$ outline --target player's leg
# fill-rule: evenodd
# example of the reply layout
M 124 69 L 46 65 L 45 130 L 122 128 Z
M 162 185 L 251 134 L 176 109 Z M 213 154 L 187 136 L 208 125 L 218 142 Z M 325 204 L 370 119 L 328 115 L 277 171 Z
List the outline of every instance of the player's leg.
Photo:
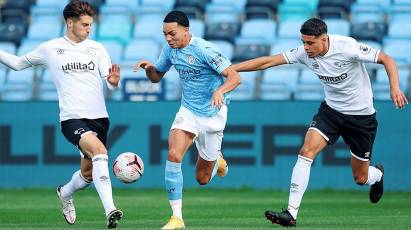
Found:
M 169 139 L 168 138 L 169 147 L 168 158 L 166 162 L 165 175 L 165 184 L 168 195 L 169 202 L 172 209 L 173 214 L 172 216 L 166 225 L 161 228 L 163 229 L 181 229 L 185 228 L 182 215 L 182 200 L 183 180 L 183 176 L 181 168 L 182 161 L 185 154 L 188 149 L 192 144 L 196 135 L 190 132 L 175 128 L 175 129 L 170 130 Z
M 289 197 L 288 208 L 282 212 L 266 211 L 265 216 L 273 223 L 279 224 L 285 226 L 295 226 L 298 212 L 303 196 L 308 185 L 311 166 L 313 161 L 321 150 L 329 144 L 333 144 L 339 137 L 339 121 L 334 115 L 334 111 L 328 107 L 325 103 L 322 103 L 318 113 L 314 117 L 309 129 L 306 134 L 303 146 L 300 150 L 297 161 L 292 172 Z
M 372 154 L 372 149 L 376 134 L 378 124 L 376 120 L 376 115 L 374 115 L 352 116 L 347 117 L 347 122 L 346 129 L 342 136 L 347 144 L 350 146 L 352 171 L 355 182 L 360 185 L 366 184 L 371 186 L 369 196 L 371 202 L 376 203 L 380 200 L 383 194 L 383 179 L 384 169 L 382 165 L 378 164 L 374 166 L 369 165 Z
M 213 177 L 217 174 L 222 177 L 226 175 L 228 171 L 228 167 L 227 163 L 223 157 L 221 152 L 221 148 L 223 136 L 223 131 L 225 127 L 227 119 L 227 106 L 223 105 L 217 114 L 211 117 L 204 118 L 204 117 L 197 118 L 199 126 L 199 132 L 198 136 L 195 141 L 197 149 L 199 153 L 196 165 L 196 179 L 200 185 L 204 185 L 210 182 Z
M 65 219 L 69 224 L 74 224 L 76 220 L 76 213 L 72 196 L 74 192 L 83 189 L 87 187 L 91 184 L 92 180 L 91 175 L 91 163 L 90 159 L 81 158 L 81 170 L 76 171 L 72 176 L 71 180 L 67 184 L 58 186 L 57 190 L 57 194 L 62 204 L 62 212 Z
M 108 166 L 108 157 L 107 150 L 104 145 L 96 135 L 91 132 L 83 134 L 80 140 L 79 144 L 81 151 L 91 158 L 92 164 L 92 176 L 95 187 L 99 195 L 101 201 L 104 207 L 107 220 L 107 224 L 109 228 L 115 228 L 119 219 L 122 217 L 122 212 L 115 207 L 112 194 L 112 189 Z
M 327 142 L 321 134 L 314 130 L 310 129 L 306 134 L 304 143 L 299 153 L 297 161 L 293 169 L 291 179 L 290 192 L 289 197 L 288 208 L 282 212 L 278 212 L 268 211 L 265 214 L 268 219 L 275 223 L 285 226 L 295 226 L 298 212 L 303 196 L 308 185 L 310 173 L 311 165 L 313 161 L 317 155 L 327 144 Z

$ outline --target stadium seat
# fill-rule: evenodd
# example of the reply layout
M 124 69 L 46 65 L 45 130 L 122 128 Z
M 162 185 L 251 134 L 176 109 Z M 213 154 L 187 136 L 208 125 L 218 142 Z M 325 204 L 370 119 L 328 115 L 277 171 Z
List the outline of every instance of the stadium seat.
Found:
M 25 35 L 26 31 L 26 27 L 27 26 L 22 23 L 7 22 L 5 23 L 1 23 L 0 26 L 0 41 L 3 42 L 13 42 L 16 46 L 20 45 L 21 41 L 21 40 Z
M 234 48 L 232 44 L 226 41 L 218 40 L 214 41 L 214 40 L 209 41 L 211 42 L 217 46 L 217 47 L 227 59 L 231 60 L 233 56 Z
M 411 39 L 411 24 L 409 23 L 404 23 L 403 21 L 395 20 L 396 21 L 391 21 L 388 26 L 388 36 L 391 38 L 407 39 Z
M 240 14 L 237 10 L 237 9 L 234 5 L 230 5 L 226 4 L 222 5 L 210 4 L 211 5 L 207 5 L 206 10 L 207 19 L 207 23 L 218 23 L 222 22 L 237 23 L 240 21 Z
M 0 50 L 13 54 L 17 53 L 16 52 L 16 45 L 15 47 L 14 43 L 10 42 L 0 42 Z
M 103 16 L 99 25 L 98 32 L 97 36 L 98 40 L 114 40 L 119 42 L 125 45 L 128 43 L 131 38 L 132 24 L 131 19 L 128 15 L 114 14 L 110 14 L 112 15 L 107 15 Z
M 64 7 L 68 4 L 69 0 L 63 0 L 59 1 L 51 0 L 37 0 L 36 2 L 36 6 L 41 7 L 50 7 L 58 9 L 61 11 L 65 8 Z
M 139 1 L 133 0 L 105 0 L 105 6 L 103 7 L 118 7 L 118 6 L 122 7 L 126 7 L 132 10 L 134 10 L 138 9 L 139 5 Z
M 307 4 L 303 4 L 302 2 L 297 4 L 289 3 L 282 3 L 279 5 L 278 12 L 278 17 L 280 22 L 296 20 L 294 21 L 304 21 L 310 18 L 314 15 L 314 10 L 310 9 L 309 5 Z
M 192 7 L 197 8 L 200 12 L 204 13 L 205 11 L 206 6 L 208 2 L 208 0 L 176 0 L 174 8 L 181 7 Z
M 277 10 L 278 6 L 281 1 L 282 0 L 247 0 L 246 7 L 246 8 L 253 7 L 264 7 L 269 9 L 273 12 L 277 12 Z
M 389 40 L 384 40 L 384 52 L 393 57 L 395 61 L 399 64 L 410 64 L 411 62 L 411 57 L 409 53 L 411 49 L 411 41 L 407 39 L 391 39 Z
M 348 16 L 344 9 L 342 7 L 334 6 L 319 6 L 317 10 L 317 12 L 318 16 L 322 19 L 348 19 Z
M 122 60 L 123 54 L 123 48 L 122 44 L 117 41 L 113 40 L 102 40 L 104 41 L 100 41 L 105 48 L 109 54 L 112 62 L 118 64 Z
M 9 0 L 7 1 L 2 1 L 0 11 L 1 11 L 0 16 L 2 12 L 3 14 L 3 10 L 18 10 L 23 11 L 27 14 L 29 14 L 30 8 L 31 4 L 32 6 L 33 1 L 29 0 L 15 0 L 13 1 Z
M 62 33 L 62 27 L 63 27 L 61 23 L 56 23 L 55 25 L 51 26 L 49 21 L 41 20 L 33 22 L 28 29 L 27 38 L 31 40 L 38 40 L 43 41 L 52 39 L 60 37 Z
M 172 10 L 174 5 L 175 5 L 175 0 L 169 0 L 165 1 L 163 0 L 140 0 L 140 7 L 149 6 L 153 6 L 160 7 L 166 11 L 170 11 Z
M 353 4 L 366 5 L 376 5 L 380 7 L 386 12 L 388 11 L 391 5 L 391 0 L 355 0 L 357 1 Z
M 163 20 L 165 16 L 168 12 L 166 9 L 161 6 L 151 5 L 142 5 L 144 6 L 139 6 L 135 11 L 136 20 L 139 21 L 163 21 Z
M 149 61 L 154 62 L 156 61 L 158 57 L 160 52 L 158 43 L 150 39 L 137 39 L 130 41 L 130 42 L 125 48 L 124 54 L 124 58 L 122 58 L 126 61 L 132 61 L 136 62 L 141 59 L 144 59 Z
M 231 43 L 234 43 L 235 39 L 239 32 L 240 31 L 238 23 L 233 23 L 221 22 L 223 23 L 207 24 L 206 27 L 205 38 L 208 40 L 223 40 L 227 41 Z
M 181 6 L 177 7 L 174 7 L 174 10 L 176 10 L 184 12 L 190 20 L 193 19 L 194 19 L 204 20 L 204 12 L 203 12 L 199 9 L 195 7 L 185 6 Z
M 292 20 L 290 21 L 284 21 L 280 23 L 279 22 L 278 31 L 278 37 L 281 38 L 287 38 L 300 39 L 301 35 L 300 33 L 300 29 L 302 25 L 304 22 L 304 20 Z
M 354 0 L 319 0 L 318 6 L 319 8 L 324 7 L 337 7 L 343 10 L 347 16 L 350 12 L 350 8 L 353 1 Z
M 406 93 L 408 92 L 409 83 L 411 79 L 410 76 L 411 71 L 410 71 L 409 67 L 399 67 L 398 69 L 399 81 L 400 87 L 403 92 Z M 384 84 L 388 86 L 389 86 L 389 80 L 386 72 L 384 68 L 379 68 L 377 71 L 375 83 L 380 84 Z
M 245 11 L 245 16 L 246 20 L 261 19 L 268 19 L 275 20 L 275 15 L 271 8 L 266 7 L 250 6 L 252 7 L 247 7 Z
M 260 90 L 260 98 L 263 100 L 290 100 L 293 92 L 298 80 L 299 70 L 293 66 L 288 66 L 284 67 L 271 68 L 264 71 L 262 76 Z
M 201 20 L 195 19 L 191 19 L 190 22 L 190 31 L 192 34 L 194 36 L 203 38 L 205 33 L 205 25 L 203 21 Z
M 385 22 L 385 13 L 382 7 L 381 7 L 377 5 L 363 5 L 353 4 L 351 8 L 352 17 L 351 20 L 353 24 L 364 23 L 371 22 L 384 24 Z
M 17 50 L 17 56 L 21 56 L 26 54 L 36 49 L 41 43 L 40 41 L 26 40 L 25 40 Z
M 241 83 L 236 89 L 231 92 L 231 99 L 234 100 L 254 100 L 256 96 L 256 88 L 257 72 L 242 72 L 244 73 L 240 73 L 241 79 Z
M 372 85 L 373 96 L 375 100 L 386 101 L 387 101 L 391 100 L 390 91 L 390 87 L 388 84 L 374 83 Z
M 376 41 L 381 43 L 383 38 L 385 34 L 385 26 L 383 23 L 369 22 L 365 22 L 363 23 L 358 23 L 352 24 L 351 32 L 351 36 L 356 39 L 359 40 L 371 40 Z
M 401 21 L 403 22 L 411 20 L 411 5 L 392 5 L 389 10 L 389 21 Z
M 39 92 L 38 99 L 42 101 L 58 101 L 58 95 L 57 90 L 54 83 L 53 82 L 49 83 L 45 83 L 41 82 L 39 86 Z
M 18 71 L 9 71 L 6 82 L 2 87 L 2 99 L 8 101 L 23 101 L 30 100 L 32 97 L 33 86 L 34 74 L 34 68 L 29 68 L 24 70 Z
M 211 3 L 211 4 L 216 5 L 231 5 L 235 7 L 236 7 L 236 11 L 239 13 L 243 13 L 244 12 L 247 1 L 248 0 L 212 0 Z
M 40 7 L 36 5 L 34 5 L 31 10 L 30 13 L 31 19 L 31 23 L 33 23 L 41 21 L 50 23 L 51 22 L 55 23 L 60 21 L 62 25 L 64 19 L 62 14 L 60 10 L 56 8 L 50 7 Z
M 275 41 L 276 35 L 276 24 L 274 21 L 265 19 L 255 19 L 253 20 L 248 20 L 243 23 L 241 29 L 241 37 L 244 38 L 250 38 L 261 39 L 261 43 L 259 44 L 265 44 L 269 45 Z
M 301 40 L 300 40 L 296 38 L 294 39 L 277 39 L 273 45 L 271 46 L 270 55 L 274 55 L 278 54 L 283 53 L 291 49 L 301 46 L 302 44 Z
M 327 24 L 328 34 L 337 34 L 345 36 L 350 36 L 350 24 L 347 20 L 343 19 L 326 19 L 325 22 Z
M 232 62 L 239 62 L 251 59 L 258 57 L 265 56 L 269 54 L 269 51 L 270 47 L 266 45 L 256 44 L 244 44 L 240 45 L 236 45 Z
M 137 21 L 137 22 L 134 27 L 134 39 L 152 39 L 159 44 L 165 43 L 165 39 L 163 35 L 163 24 L 162 20 L 158 21 L 145 20 L 143 21 Z

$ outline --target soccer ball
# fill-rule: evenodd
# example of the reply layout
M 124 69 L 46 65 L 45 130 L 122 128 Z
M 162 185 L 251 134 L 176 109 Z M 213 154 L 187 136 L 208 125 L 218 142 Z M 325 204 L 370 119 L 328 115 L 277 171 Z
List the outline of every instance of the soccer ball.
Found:
M 124 152 L 126 153 L 121 153 L 116 159 L 114 162 L 113 167 L 114 175 L 121 181 L 125 183 L 131 183 L 135 182 L 141 178 L 144 172 L 144 165 L 142 160 L 137 154 L 130 152 Z

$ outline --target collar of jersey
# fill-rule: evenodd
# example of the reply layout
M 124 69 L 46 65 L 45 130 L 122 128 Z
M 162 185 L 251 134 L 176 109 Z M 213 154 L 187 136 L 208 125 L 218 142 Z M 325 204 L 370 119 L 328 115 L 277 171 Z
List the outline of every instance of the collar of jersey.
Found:
M 77 43 L 71 40 L 65 35 L 62 37 L 68 42 L 74 46 L 76 46 L 82 43 L 87 40 L 87 39 L 83 41 Z

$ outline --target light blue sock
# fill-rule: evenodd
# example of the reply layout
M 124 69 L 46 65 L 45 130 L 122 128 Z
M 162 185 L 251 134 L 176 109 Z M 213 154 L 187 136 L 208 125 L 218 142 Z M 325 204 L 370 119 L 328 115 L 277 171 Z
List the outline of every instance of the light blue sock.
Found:
M 167 160 L 166 162 L 165 173 L 165 180 L 166 192 L 167 190 L 169 200 L 175 200 L 182 199 L 183 179 L 183 177 L 181 169 L 181 163 L 179 163 L 171 162 Z

